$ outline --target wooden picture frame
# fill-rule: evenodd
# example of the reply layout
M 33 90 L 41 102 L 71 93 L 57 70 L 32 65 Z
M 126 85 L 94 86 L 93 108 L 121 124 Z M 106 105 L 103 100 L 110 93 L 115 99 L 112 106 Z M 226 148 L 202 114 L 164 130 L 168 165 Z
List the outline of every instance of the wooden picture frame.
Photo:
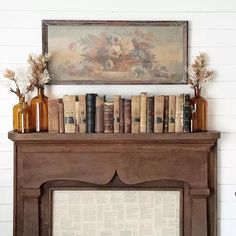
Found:
M 186 68 L 188 64 L 188 21 L 98 21 L 64 20 L 42 20 L 42 41 L 43 53 L 50 53 L 52 57 L 47 67 L 53 78 L 50 84 L 187 84 L 187 78 Z

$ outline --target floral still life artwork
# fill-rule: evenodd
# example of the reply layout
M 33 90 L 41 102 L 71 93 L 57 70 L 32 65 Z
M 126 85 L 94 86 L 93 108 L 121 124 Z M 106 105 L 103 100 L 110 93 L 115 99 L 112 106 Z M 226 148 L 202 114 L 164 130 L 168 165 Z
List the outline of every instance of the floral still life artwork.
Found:
M 124 24 L 124 22 L 100 22 L 98 23 L 84 22 L 76 24 L 64 20 L 61 24 L 57 22 L 43 21 L 43 32 L 48 38 L 43 37 L 43 51 L 51 54 L 51 59 L 49 63 L 49 69 L 53 79 L 52 83 L 108 84 L 179 84 L 188 82 L 185 68 L 187 64 L 187 22 L 182 22 L 177 23 L 169 22 L 150 22 L 152 23 L 131 22 Z

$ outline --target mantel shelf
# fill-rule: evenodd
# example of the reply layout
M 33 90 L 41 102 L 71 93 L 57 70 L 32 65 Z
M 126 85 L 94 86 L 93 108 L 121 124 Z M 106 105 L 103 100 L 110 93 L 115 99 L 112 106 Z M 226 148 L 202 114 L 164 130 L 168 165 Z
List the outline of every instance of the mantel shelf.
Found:
M 20 142 L 53 141 L 57 142 L 58 141 L 109 141 L 113 142 L 118 141 L 116 142 L 125 141 L 146 141 L 144 142 L 150 141 L 154 141 L 156 142 L 161 141 L 180 142 L 193 143 L 212 142 L 216 142 L 220 137 L 220 133 L 216 131 L 203 132 L 191 133 L 164 133 L 146 134 L 142 133 L 138 134 L 127 133 L 107 134 L 102 133 L 72 134 L 68 134 L 48 133 L 44 132 L 40 133 L 27 133 L 23 134 L 12 131 L 8 133 L 8 138 L 15 142 Z

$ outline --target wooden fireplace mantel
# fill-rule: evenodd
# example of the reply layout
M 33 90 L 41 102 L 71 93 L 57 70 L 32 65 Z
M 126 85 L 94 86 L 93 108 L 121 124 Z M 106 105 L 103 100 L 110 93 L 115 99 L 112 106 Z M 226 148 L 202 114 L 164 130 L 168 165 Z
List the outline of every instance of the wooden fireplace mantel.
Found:
M 220 136 L 220 132 L 187 133 L 139 134 L 60 134 L 38 133 L 21 134 L 9 132 L 8 136 L 14 143 L 14 236 L 51 236 L 52 221 L 51 216 L 51 192 L 56 189 L 79 189 L 83 188 L 102 189 L 126 189 L 148 188 L 178 190 L 182 192 L 181 236 L 216 236 L 216 182 L 217 170 L 216 165 L 217 141 Z

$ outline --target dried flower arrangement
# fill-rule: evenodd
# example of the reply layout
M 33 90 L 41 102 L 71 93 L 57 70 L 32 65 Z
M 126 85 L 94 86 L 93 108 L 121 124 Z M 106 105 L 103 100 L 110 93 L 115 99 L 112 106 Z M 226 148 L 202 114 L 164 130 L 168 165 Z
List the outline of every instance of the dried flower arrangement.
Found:
M 33 85 L 38 88 L 41 88 L 51 80 L 51 77 L 47 69 L 47 62 L 49 61 L 50 57 L 50 55 L 48 54 L 44 54 L 34 55 L 30 54 L 27 61 L 29 65 L 27 73 L 29 79 L 32 85 Z
M 51 77 L 46 67 L 46 63 L 49 61 L 50 55 L 48 54 L 42 55 L 44 54 L 39 54 L 38 56 L 30 54 L 27 61 L 29 65 L 28 66 L 27 72 L 18 76 L 16 74 L 13 70 L 7 69 L 5 71 L 3 75 L 6 78 L 10 80 L 7 83 L 7 87 L 9 87 L 10 92 L 14 93 L 20 98 L 25 96 L 28 92 L 33 90 L 35 86 L 36 87 L 41 88 L 51 80 Z
M 207 82 L 211 81 L 214 77 L 214 71 L 208 70 L 207 67 L 207 57 L 205 53 L 200 53 L 199 55 L 195 57 L 194 61 L 187 70 L 187 71 L 189 75 L 189 83 L 191 84 L 191 88 L 196 89 L 201 89 Z
M 9 79 L 7 86 L 9 87 L 10 92 L 14 93 L 15 94 L 20 98 L 25 97 L 25 96 L 28 92 L 33 90 L 34 86 L 27 78 L 24 78 L 24 76 L 17 76 L 15 72 L 9 69 L 6 69 L 3 75 L 5 78 Z

